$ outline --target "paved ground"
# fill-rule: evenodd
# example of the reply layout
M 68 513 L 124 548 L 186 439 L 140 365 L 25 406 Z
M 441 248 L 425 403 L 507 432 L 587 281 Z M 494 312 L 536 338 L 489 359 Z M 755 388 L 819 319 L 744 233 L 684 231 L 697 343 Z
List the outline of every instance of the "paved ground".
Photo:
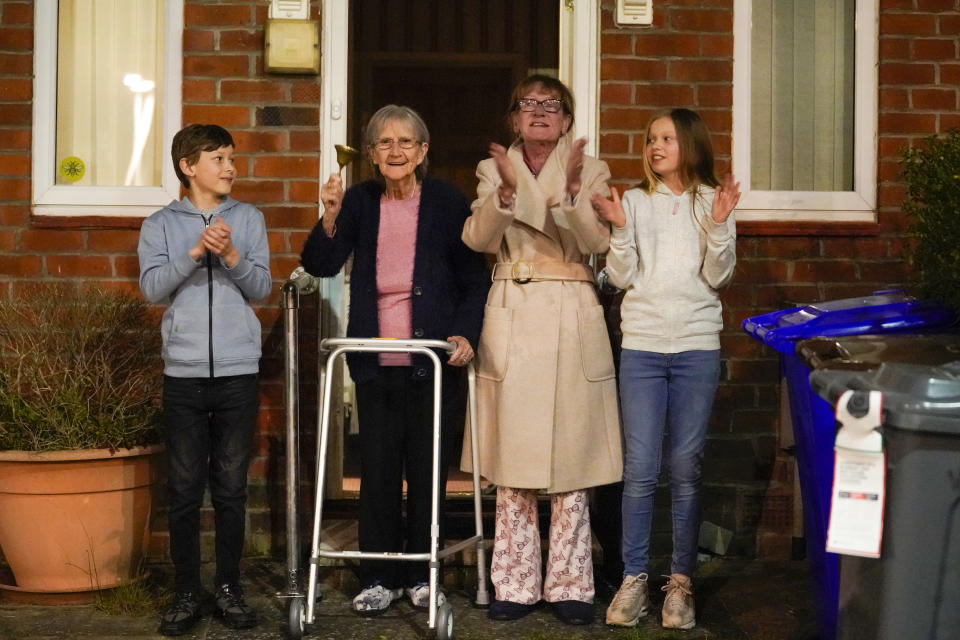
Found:
M 609 628 L 602 624 L 602 613 L 612 594 L 604 585 L 598 585 L 597 622 L 586 627 L 570 627 L 557 621 L 545 606 L 519 622 L 489 622 L 485 611 L 474 608 L 466 590 L 446 588 L 454 613 L 455 637 L 459 640 L 652 640 L 685 639 L 813 640 L 813 612 L 806 565 L 802 562 L 768 564 L 729 559 L 715 559 L 701 566 L 696 577 L 698 613 L 698 627 L 687 632 L 662 630 L 657 610 L 634 629 Z M 90 605 L 48 606 L 16 604 L 0 600 L 0 640 L 88 639 L 108 640 L 157 638 L 157 614 L 109 616 Z M 344 570 L 326 569 L 316 623 L 308 629 L 305 638 L 340 640 L 415 640 L 434 637 L 428 627 L 426 614 L 413 609 L 408 602 L 400 602 L 383 615 L 372 619 L 360 618 L 349 611 L 349 601 L 355 591 L 355 580 Z M 249 598 L 264 619 L 257 629 L 238 632 L 225 628 L 217 619 L 205 618 L 187 639 L 280 639 L 286 637 L 286 604 L 275 596 L 284 589 L 284 565 L 271 561 L 246 561 L 245 576 Z M 156 567 L 153 580 L 165 581 L 168 568 Z M 660 602 L 659 580 L 652 582 L 655 602 Z

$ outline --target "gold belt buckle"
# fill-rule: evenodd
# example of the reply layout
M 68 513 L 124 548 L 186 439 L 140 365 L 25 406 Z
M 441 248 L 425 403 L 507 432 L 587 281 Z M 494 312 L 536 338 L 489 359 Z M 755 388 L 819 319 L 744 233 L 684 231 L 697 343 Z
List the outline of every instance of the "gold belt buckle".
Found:
M 525 284 L 531 281 L 534 276 L 534 264 L 524 260 L 520 260 L 513 263 L 511 273 L 513 281 L 518 284 Z

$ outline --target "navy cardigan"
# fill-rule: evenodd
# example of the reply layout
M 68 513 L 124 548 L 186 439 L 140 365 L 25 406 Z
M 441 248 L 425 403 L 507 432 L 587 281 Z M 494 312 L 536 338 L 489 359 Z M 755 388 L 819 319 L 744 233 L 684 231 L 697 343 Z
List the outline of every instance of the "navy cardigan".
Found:
M 425 179 L 422 184 L 417 226 L 412 288 L 412 338 L 445 340 L 448 336 L 461 335 L 476 349 L 481 329 L 485 302 L 490 284 L 490 277 L 481 254 L 473 252 L 461 240 L 462 227 L 470 212 L 468 202 L 456 188 L 439 180 Z M 336 276 L 352 252 L 353 264 L 350 279 L 350 302 L 347 337 L 377 337 L 379 333 L 376 274 L 376 261 L 382 187 L 370 179 L 346 190 L 333 237 L 328 237 L 319 221 L 310 233 L 301 255 L 301 262 L 307 272 L 318 277 Z M 347 357 L 352 378 L 357 382 L 368 382 L 377 375 L 379 364 L 376 354 L 350 353 Z M 432 378 L 432 369 L 426 356 L 415 356 L 413 370 L 414 378 Z

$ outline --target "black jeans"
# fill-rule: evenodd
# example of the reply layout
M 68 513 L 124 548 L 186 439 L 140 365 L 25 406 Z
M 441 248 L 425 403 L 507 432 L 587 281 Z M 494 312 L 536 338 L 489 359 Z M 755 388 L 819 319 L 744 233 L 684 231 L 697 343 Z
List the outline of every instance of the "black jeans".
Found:
M 364 551 L 419 553 L 430 551 L 433 420 L 433 380 L 412 380 L 410 367 L 381 367 L 379 375 L 371 381 L 356 385 L 358 419 L 360 434 L 361 481 L 359 511 L 359 548 Z M 457 431 L 454 420 L 459 411 L 460 374 L 444 364 L 441 411 L 441 460 L 439 486 L 439 510 L 442 536 L 443 506 L 451 442 Z M 397 561 L 363 561 L 360 570 L 361 587 L 380 581 L 386 589 L 412 585 L 428 579 L 428 563 L 404 561 L 405 571 Z M 402 482 L 405 475 L 407 483 L 406 523 L 404 527 L 402 508 Z
M 184 378 L 164 377 L 163 408 L 167 450 L 170 550 L 175 569 L 175 589 L 179 592 L 200 591 L 200 508 L 208 480 L 215 518 L 216 585 L 239 581 L 239 562 L 244 544 L 247 476 L 259 403 L 257 374 L 215 378 Z

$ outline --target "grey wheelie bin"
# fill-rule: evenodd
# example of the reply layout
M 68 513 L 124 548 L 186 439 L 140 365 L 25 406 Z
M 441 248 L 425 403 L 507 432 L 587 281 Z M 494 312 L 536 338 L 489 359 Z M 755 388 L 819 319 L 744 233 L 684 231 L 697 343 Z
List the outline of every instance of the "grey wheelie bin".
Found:
M 954 640 L 960 637 L 960 360 L 939 366 L 886 362 L 870 372 L 821 369 L 810 374 L 811 387 L 833 406 L 846 390 L 862 391 L 877 390 L 882 392 L 883 424 L 881 428 L 886 456 L 886 494 L 881 555 L 878 559 L 841 555 L 838 637 L 842 640 Z

